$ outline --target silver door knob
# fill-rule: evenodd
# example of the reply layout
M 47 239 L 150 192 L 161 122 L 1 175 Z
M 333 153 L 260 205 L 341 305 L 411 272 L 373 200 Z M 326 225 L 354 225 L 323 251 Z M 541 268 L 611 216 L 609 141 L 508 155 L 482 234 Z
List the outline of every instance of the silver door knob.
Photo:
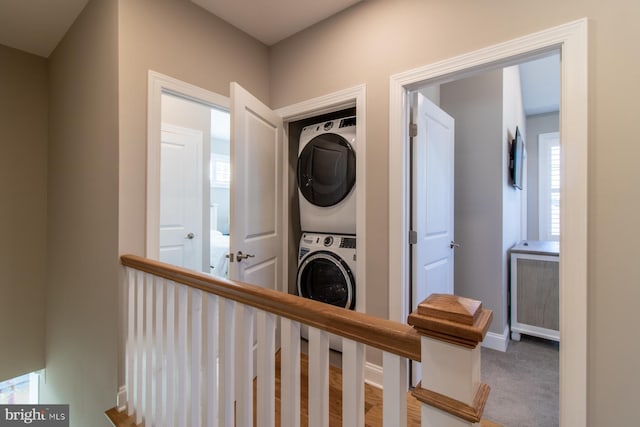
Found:
M 194 239 L 195 236 L 194 233 L 190 233 L 188 234 L 187 234 L 186 238 L 189 239 Z
M 239 262 L 245 259 L 246 259 L 254 257 L 256 256 L 252 254 L 243 254 L 243 252 L 242 251 L 238 251 L 236 255 L 236 261 Z
M 459 248 L 460 246 L 461 245 L 453 241 L 451 241 L 450 244 L 450 248 Z

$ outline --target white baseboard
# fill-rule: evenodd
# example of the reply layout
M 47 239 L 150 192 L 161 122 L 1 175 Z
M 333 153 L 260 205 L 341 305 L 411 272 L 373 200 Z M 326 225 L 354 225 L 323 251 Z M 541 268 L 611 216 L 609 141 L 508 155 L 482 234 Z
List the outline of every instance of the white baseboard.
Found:
M 383 367 L 366 361 L 365 368 L 365 382 L 373 386 L 378 388 L 382 388 L 383 380 Z
M 506 325 L 503 334 L 499 334 L 492 332 L 487 332 L 487 333 L 482 344 L 483 347 L 492 349 L 503 352 L 506 352 L 508 346 L 509 338 L 509 325 Z
M 116 407 L 119 412 L 126 410 L 127 402 L 127 390 L 126 386 L 121 386 L 118 391 L 117 396 L 117 398 Z

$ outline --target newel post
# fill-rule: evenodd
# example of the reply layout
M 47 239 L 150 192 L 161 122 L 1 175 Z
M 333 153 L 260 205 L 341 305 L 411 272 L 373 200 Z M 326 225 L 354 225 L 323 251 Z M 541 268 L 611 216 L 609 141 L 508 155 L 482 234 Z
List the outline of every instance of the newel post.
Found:
M 489 394 L 489 386 L 480 382 L 480 360 L 481 356 L 479 343 L 483 340 L 493 317 L 493 311 L 482 308 L 482 302 L 453 295 L 432 294 L 409 316 L 408 323 L 414 327 L 421 336 L 421 374 L 422 380 L 416 387 L 412 394 L 422 403 L 422 426 L 447 427 L 469 426 L 479 423 Z

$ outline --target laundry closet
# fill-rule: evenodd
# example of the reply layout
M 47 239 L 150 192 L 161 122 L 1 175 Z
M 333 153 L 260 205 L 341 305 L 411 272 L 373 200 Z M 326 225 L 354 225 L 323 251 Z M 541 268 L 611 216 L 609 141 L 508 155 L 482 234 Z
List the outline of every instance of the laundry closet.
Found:
M 359 291 L 357 284 L 357 263 L 356 252 L 358 241 L 356 230 L 356 196 L 358 189 L 356 178 L 356 161 L 358 148 L 356 136 L 356 108 L 352 107 L 288 123 L 288 198 L 289 202 L 288 243 L 288 289 L 289 293 L 348 309 L 364 311 L 364 306 L 358 303 Z

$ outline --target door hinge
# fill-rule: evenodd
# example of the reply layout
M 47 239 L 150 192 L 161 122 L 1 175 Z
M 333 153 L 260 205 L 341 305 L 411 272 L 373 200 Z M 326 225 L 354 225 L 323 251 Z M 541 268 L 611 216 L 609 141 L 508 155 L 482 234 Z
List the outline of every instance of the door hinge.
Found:
M 412 138 L 417 136 L 418 130 L 417 124 L 413 123 L 411 123 L 409 127 L 409 136 L 412 137 Z
M 418 240 L 417 236 L 417 232 L 413 230 L 410 230 L 409 233 L 409 244 L 413 245 L 417 244 Z

